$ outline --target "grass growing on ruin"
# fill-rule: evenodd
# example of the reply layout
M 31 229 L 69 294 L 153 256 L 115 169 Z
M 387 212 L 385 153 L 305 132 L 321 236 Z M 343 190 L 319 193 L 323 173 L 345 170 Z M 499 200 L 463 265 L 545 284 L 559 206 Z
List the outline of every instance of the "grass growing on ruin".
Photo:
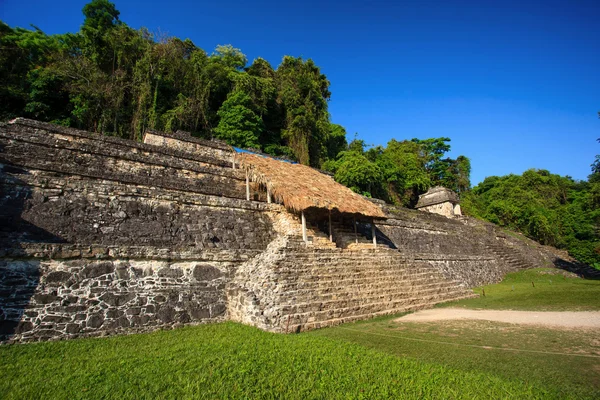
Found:
M 515 325 L 482 321 L 443 321 L 423 323 L 396 321 L 396 316 L 349 324 L 315 331 L 311 335 L 358 344 L 364 347 L 401 357 L 406 360 L 416 360 L 467 373 L 481 373 L 508 381 L 521 382 L 544 388 L 565 398 L 599 398 L 600 391 L 600 332 L 591 330 L 575 331 L 525 327 Z M 493 397 L 509 397 L 496 393 Z
M 545 311 L 595 311 L 600 310 L 600 280 L 588 280 L 575 277 L 571 274 L 555 268 L 537 268 L 508 274 L 501 283 L 475 288 L 475 292 L 480 294 L 480 298 L 462 300 L 457 302 L 443 304 L 439 307 L 460 307 L 476 309 L 503 309 Z
M 309 334 L 291 335 L 276 335 L 233 323 L 223 323 L 138 335 L 0 347 L 0 392 L 4 399 L 57 399 L 100 398 L 104 399 L 207 398 L 281 398 L 300 399 L 321 398 L 356 399 L 391 398 L 565 398 L 565 393 L 553 386 L 502 377 L 483 371 L 458 369 L 438 363 L 398 357 L 387 349 L 379 351 L 348 342 L 348 338 L 327 337 L 326 332 L 337 332 L 332 329 Z

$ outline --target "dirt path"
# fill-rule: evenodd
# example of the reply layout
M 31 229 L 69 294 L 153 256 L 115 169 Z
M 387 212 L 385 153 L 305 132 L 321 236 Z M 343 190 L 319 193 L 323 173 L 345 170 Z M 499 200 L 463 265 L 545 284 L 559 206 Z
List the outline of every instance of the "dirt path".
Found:
M 580 312 L 572 312 L 568 311 L 562 312 L 524 311 L 496 310 L 476 310 L 453 308 L 440 308 L 420 311 L 398 318 L 396 322 L 423 322 L 466 319 L 471 320 L 482 320 L 529 325 L 539 325 L 551 327 L 576 328 L 595 328 L 600 329 L 600 311 Z

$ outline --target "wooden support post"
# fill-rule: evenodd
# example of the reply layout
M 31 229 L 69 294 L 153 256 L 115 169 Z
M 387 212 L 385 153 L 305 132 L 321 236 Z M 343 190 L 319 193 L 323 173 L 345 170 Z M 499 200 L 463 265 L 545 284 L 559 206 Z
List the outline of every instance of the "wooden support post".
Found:
M 374 221 L 373 219 L 371 225 L 372 231 L 372 235 L 374 248 L 377 248 L 377 242 L 375 226 Z
M 357 231 L 356 218 L 357 217 L 353 216 L 353 220 L 355 236 L 355 243 L 358 244 L 358 236 Z
M 333 242 L 332 231 L 332 223 L 331 210 L 329 210 L 329 225 L 328 223 L 329 229 L 329 238 L 330 242 Z
M 246 198 L 248 202 L 250 199 L 250 193 L 249 176 L 248 171 L 246 171 Z
M 309 240 L 307 238 L 306 225 L 306 221 L 305 216 L 303 211 L 301 215 L 302 225 L 302 231 L 303 239 L 305 243 Z
M 232 156 L 232 169 L 236 170 L 234 169 L 236 169 L 235 160 L 235 152 Z
M 268 185 L 266 186 L 267 194 L 267 203 L 271 204 L 270 203 L 272 202 L 270 190 Z

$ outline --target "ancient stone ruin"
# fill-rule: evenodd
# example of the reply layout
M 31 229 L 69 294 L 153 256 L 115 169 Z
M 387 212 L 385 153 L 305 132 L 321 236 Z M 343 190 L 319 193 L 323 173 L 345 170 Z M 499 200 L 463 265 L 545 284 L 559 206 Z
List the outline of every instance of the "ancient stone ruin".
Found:
M 459 199 L 456 193 L 449 189 L 439 186 L 431 188 L 428 192 L 419 196 L 419 200 L 416 207 L 419 210 L 437 214 L 445 216 L 449 218 L 462 215 Z
M 345 322 L 428 307 L 441 302 L 473 296 L 469 287 L 499 281 L 506 272 L 552 263 L 556 257 L 534 243 L 504 235 L 496 226 L 469 219 L 453 219 L 368 201 L 310 168 L 250 155 L 242 156 L 223 143 L 198 139 L 184 133 L 147 132 L 144 144 L 23 119 L 0 125 L 0 338 L 3 342 L 36 341 L 137 332 L 231 319 L 274 332 L 296 332 Z

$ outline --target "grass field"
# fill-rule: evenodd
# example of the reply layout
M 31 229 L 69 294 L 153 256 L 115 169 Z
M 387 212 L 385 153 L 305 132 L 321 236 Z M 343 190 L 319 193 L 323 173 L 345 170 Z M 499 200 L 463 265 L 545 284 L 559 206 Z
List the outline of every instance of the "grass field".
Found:
M 600 280 L 588 280 L 575 277 L 571 274 L 555 268 L 537 268 L 509 274 L 501 283 L 477 288 L 473 290 L 480 295 L 480 298 L 470 299 L 439 305 L 441 307 L 459 307 L 503 310 L 507 309 L 545 311 L 600 311 Z
M 0 399 L 133 399 L 240 398 L 341 399 L 408 398 L 421 399 L 488 398 L 598 398 L 600 391 L 600 358 L 586 357 L 600 354 L 600 338 L 597 332 L 571 331 L 519 328 L 510 325 L 479 322 L 455 323 L 402 324 L 389 317 L 294 335 L 277 335 L 233 323 L 212 324 L 130 336 L 8 346 L 0 346 Z M 580 282 L 563 281 L 560 291 L 579 288 Z M 523 281 L 530 278 L 528 273 L 522 273 Z

